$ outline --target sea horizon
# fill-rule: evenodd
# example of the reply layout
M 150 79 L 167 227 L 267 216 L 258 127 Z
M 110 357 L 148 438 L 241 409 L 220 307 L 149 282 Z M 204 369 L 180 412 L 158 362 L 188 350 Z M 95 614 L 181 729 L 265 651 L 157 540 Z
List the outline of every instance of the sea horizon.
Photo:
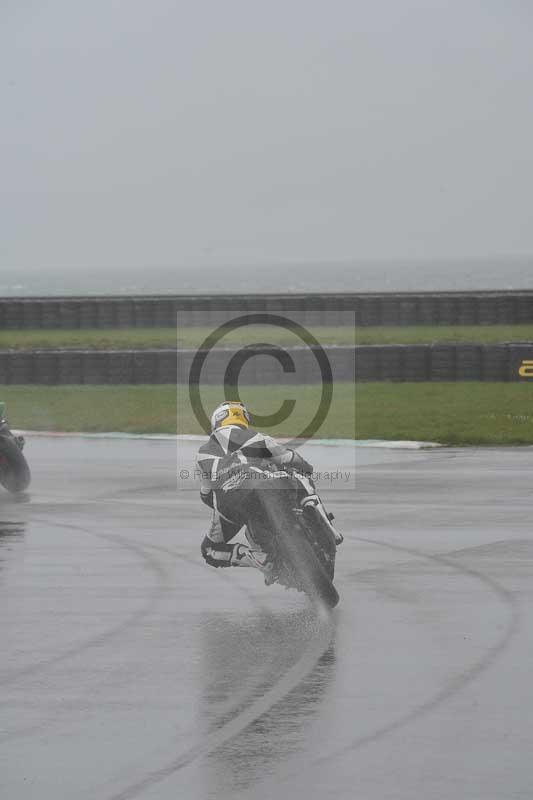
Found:
M 382 261 L 331 261 L 244 265 L 169 267 L 96 268 L 92 269 L 69 268 L 23 269 L 9 268 L 0 271 L 0 297 L 43 297 L 117 295 L 122 296 L 200 294 L 241 294 L 377 292 L 508 291 L 533 290 L 533 256 L 503 256 L 495 258 Z

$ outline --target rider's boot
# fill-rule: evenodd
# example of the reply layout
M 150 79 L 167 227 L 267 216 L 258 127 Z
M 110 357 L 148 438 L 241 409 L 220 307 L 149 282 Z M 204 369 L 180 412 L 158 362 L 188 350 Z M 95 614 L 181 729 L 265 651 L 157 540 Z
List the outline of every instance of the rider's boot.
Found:
M 265 577 L 265 582 L 268 586 L 273 580 L 273 564 L 270 555 L 260 550 L 251 548 L 244 544 L 238 543 L 233 546 L 233 550 L 230 561 L 231 566 L 248 567 L 253 567 L 262 571 Z
M 326 511 L 323 504 L 318 495 L 315 494 L 306 496 L 302 501 L 301 504 L 303 508 L 314 508 L 315 513 L 319 514 L 323 522 L 332 533 L 335 539 L 336 546 L 339 546 L 344 540 L 343 536 L 335 527 L 332 523 L 334 516 Z

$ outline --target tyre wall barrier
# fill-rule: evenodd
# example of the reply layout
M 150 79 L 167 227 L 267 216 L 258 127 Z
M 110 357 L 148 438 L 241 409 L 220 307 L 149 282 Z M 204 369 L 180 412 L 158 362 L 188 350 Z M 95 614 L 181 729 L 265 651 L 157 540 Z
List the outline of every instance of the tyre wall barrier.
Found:
M 510 324 L 533 323 L 533 292 L 518 292 L 349 294 L 295 295 L 251 295 L 131 297 L 47 298 L 0 298 L 0 329 L 84 329 L 139 327 L 164 327 L 208 325 L 217 326 L 241 314 L 260 313 L 282 314 L 303 325 L 348 325 L 366 326 Z
M 533 381 L 533 344 L 511 344 L 495 345 L 374 345 L 351 347 L 324 346 L 334 382 L 373 381 Z M 189 382 L 194 358 L 202 350 L 163 350 L 115 351 L 74 351 L 68 350 L 24 351 L 0 351 L 0 384 L 185 384 Z M 242 359 L 242 349 L 224 349 L 213 351 L 207 357 L 199 379 L 199 384 L 223 385 L 228 370 L 233 370 L 230 382 L 251 385 L 283 385 L 316 384 L 323 380 L 316 348 L 287 348 L 282 351 L 289 355 L 280 361 L 280 348 L 246 348 L 246 359 Z
M 50 385 L 71 384 L 187 384 L 197 350 L 82 351 L 64 350 L 35 350 L 31 351 L 0 351 L 0 384 L 45 384 Z M 256 348 L 218 350 L 208 354 L 200 378 L 199 385 L 223 385 L 226 373 L 234 377 L 229 379 L 233 386 L 239 381 L 242 385 L 293 384 L 312 384 L 321 382 L 322 376 L 316 354 L 316 348 L 288 348 L 282 352 L 287 354 L 280 363 L 280 348 L 262 347 Z M 324 348 L 334 382 L 353 382 L 355 377 L 354 347 Z M 240 358 L 245 351 L 246 359 Z
M 209 297 L 203 296 L 128 298 L 14 298 L 0 299 L 0 329 L 93 329 L 138 327 L 142 328 L 208 326 L 218 326 L 238 316 L 255 313 L 285 315 L 290 319 L 305 325 L 354 325 L 354 304 L 353 295 L 242 295 Z
M 533 344 L 521 343 L 483 345 L 473 344 L 445 344 L 361 346 L 355 348 L 355 373 L 356 381 L 395 381 L 399 382 L 416 381 L 436 382 L 441 381 L 521 381 L 533 378 Z M 531 361 L 531 367 L 523 366 L 526 361 Z

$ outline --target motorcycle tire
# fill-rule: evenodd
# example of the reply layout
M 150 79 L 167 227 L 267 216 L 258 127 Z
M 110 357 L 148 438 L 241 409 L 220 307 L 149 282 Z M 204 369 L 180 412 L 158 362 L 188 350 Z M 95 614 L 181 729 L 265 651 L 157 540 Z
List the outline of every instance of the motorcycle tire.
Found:
M 298 525 L 293 527 L 290 533 L 290 546 L 285 545 L 284 549 L 294 557 L 288 556 L 303 583 L 305 591 L 312 599 L 317 599 L 324 603 L 328 608 L 334 608 L 339 602 L 339 595 L 323 564 L 319 560 L 304 531 Z
M 19 493 L 25 491 L 29 485 L 31 480 L 31 473 L 27 462 L 20 448 L 12 438 L 5 436 L 0 436 L 0 484 L 11 493 Z
M 330 577 L 326 568 L 320 561 L 305 531 L 290 509 L 283 507 L 283 503 L 278 503 L 277 507 L 270 506 L 267 512 L 274 530 L 279 532 L 276 538 L 278 547 L 283 561 L 287 562 L 296 576 L 301 587 L 311 599 L 318 600 L 325 604 L 328 608 L 334 608 L 339 602 L 339 595 Z

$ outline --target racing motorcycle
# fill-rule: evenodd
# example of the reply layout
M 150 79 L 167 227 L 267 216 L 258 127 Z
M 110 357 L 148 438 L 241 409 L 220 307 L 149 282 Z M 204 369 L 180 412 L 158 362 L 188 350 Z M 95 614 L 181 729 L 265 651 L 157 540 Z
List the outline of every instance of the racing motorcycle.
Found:
M 25 441 L 23 437 L 12 433 L 4 416 L 5 412 L 5 403 L 0 402 L 0 484 L 9 491 L 13 493 L 23 492 L 29 486 L 31 478 L 30 469 L 22 451 Z
M 258 548 L 270 554 L 273 564 L 272 577 L 268 579 L 269 584 L 274 582 L 304 592 L 313 599 L 318 599 L 332 609 L 339 601 L 339 596 L 333 583 L 335 566 L 336 546 L 334 535 L 316 508 L 316 495 L 309 493 L 310 479 L 295 470 L 280 469 L 264 461 L 257 464 L 241 465 L 238 473 L 222 482 L 222 493 L 238 488 L 241 501 L 241 509 L 247 525 L 246 535 L 252 547 Z

